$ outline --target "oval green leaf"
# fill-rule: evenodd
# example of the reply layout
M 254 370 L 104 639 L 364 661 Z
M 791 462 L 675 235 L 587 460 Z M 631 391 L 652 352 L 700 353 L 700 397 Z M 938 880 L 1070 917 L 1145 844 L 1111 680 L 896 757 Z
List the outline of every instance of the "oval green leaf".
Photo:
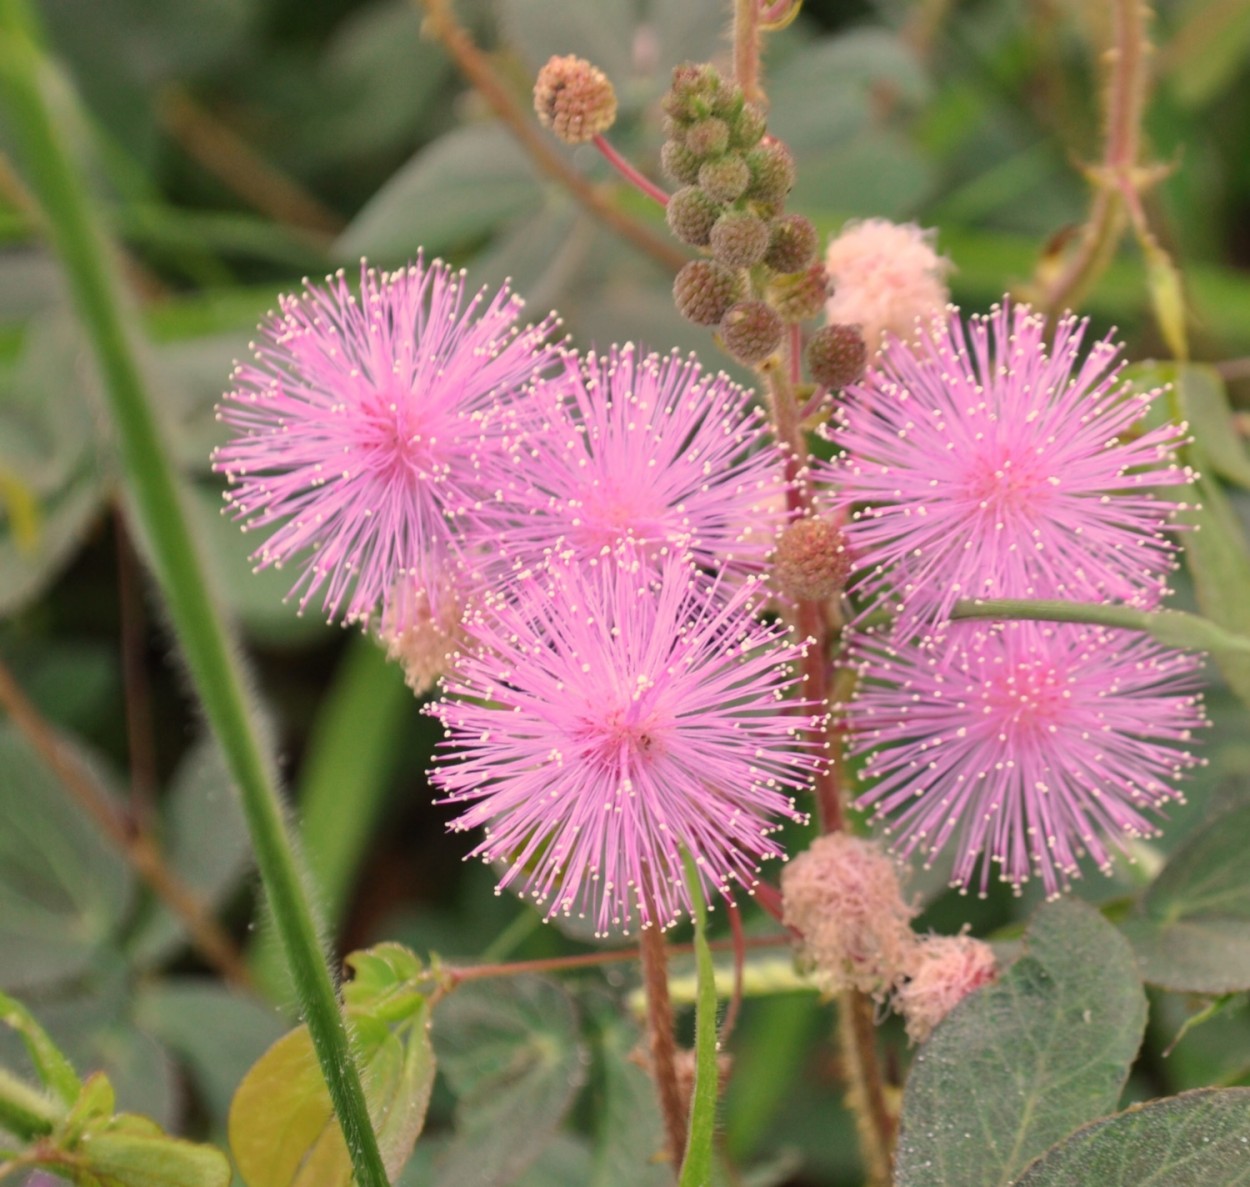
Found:
M 1016 1182 L 1015 1187 L 1189 1187 L 1246 1187 L 1250 1182 L 1250 1088 L 1203 1089 L 1134 1106 L 1124 1112 L 1082 1128 L 1037 1160 Z
M 1146 1002 L 1131 950 L 1118 932 L 1090 907 L 1075 901 L 1060 901 L 1041 908 L 1027 936 L 1025 951 L 995 984 L 967 998 L 938 1028 L 917 1056 L 907 1081 L 896 1160 L 897 1187 L 1004 1187 L 1034 1158 L 1078 1126 L 1114 1110 L 1145 1029 Z

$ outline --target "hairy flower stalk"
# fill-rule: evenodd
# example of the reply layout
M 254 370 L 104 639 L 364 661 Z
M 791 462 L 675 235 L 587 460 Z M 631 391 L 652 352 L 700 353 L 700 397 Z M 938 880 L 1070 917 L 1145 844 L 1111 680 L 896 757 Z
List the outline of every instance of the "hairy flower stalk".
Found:
M 757 599 L 752 579 L 725 598 L 677 556 L 666 557 L 656 577 L 651 566 L 619 554 L 614 564 L 562 564 L 518 578 L 509 596 L 492 596 L 470 626 L 476 645 L 458 658 L 443 701 L 432 708 L 449 732 L 432 780 L 461 811 L 452 828 L 486 828 L 474 855 L 507 866 L 499 885 L 520 884 L 547 913 L 589 917 L 602 934 L 655 925 L 667 927 L 692 908 L 680 853 L 694 856 L 705 891 L 728 897 L 734 883 L 750 892 L 761 860 L 783 854 L 773 835 L 779 819 L 802 817 L 792 801 L 821 763 L 807 717 L 788 711 L 793 682 L 789 669 L 802 650 L 784 639 L 784 628 L 759 623 L 752 611 Z

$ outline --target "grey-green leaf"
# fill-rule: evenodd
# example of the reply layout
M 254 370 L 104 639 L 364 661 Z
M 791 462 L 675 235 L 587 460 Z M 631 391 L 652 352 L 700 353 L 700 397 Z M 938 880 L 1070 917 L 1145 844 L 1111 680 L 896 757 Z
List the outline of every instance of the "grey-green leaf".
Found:
M 588 1058 L 579 1036 L 574 1002 L 558 984 L 535 977 L 516 977 L 504 983 L 469 984 L 456 991 L 436 1012 L 433 1039 L 439 1063 L 458 1099 L 457 1133 L 438 1164 L 435 1187 L 498 1187 L 516 1181 L 548 1147 L 584 1080 Z
M 352 261 L 366 255 L 378 263 L 394 264 L 413 258 L 421 246 L 431 255 L 486 236 L 505 221 L 537 209 L 543 196 L 528 158 L 503 126 L 491 122 L 456 128 L 428 146 L 392 176 L 359 213 L 335 245 L 335 256 Z
M 919 1051 L 907 1082 L 896 1161 L 897 1187 L 1004 1187 L 1035 1157 L 1076 1127 L 1114 1110 L 1145 1029 L 1146 1002 L 1130 948 L 1117 931 L 1090 907 L 1075 901 L 1060 901 L 1041 908 L 1028 932 L 1025 951 L 997 982 L 962 1002 Z
M 1082 1128 L 1041 1157 L 1016 1182 L 1015 1187 L 1245 1187 L 1250 1184 L 1250 1088 L 1203 1089 L 1134 1106 L 1119 1114 Z
M 1173 856 L 1122 928 L 1136 952 L 1146 980 L 1174 991 L 1220 994 L 1250 989 L 1250 869 L 1245 860 L 1246 837 L 1250 835 L 1250 806 L 1244 806 L 1217 817 L 1184 844 Z

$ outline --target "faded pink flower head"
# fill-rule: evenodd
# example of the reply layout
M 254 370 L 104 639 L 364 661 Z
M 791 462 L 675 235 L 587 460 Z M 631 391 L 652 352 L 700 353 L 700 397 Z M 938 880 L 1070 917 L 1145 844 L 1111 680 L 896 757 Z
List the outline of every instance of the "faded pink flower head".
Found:
M 1080 347 L 1088 323 L 1068 317 L 1059 324 L 1052 347 L 1045 343 L 1045 320 L 1027 306 L 1017 304 L 971 320 L 966 334 L 957 313 L 925 332 L 916 348 L 893 342 L 860 384 L 849 387 L 833 437 L 842 451 L 830 476 L 838 506 L 853 513 L 844 529 L 860 592 L 872 606 L 888 599 L 892 609 L 942 623 L 958 598 L 1058 598 L 1154 605 L 1165 595 L 1175 547 L 1165 534 L 1177 504 L 1157 499 L 1151 488 L 1184 484 L 1193 476 L 1171 458 L 1185 431 L 1172 425 L 1142 431 L 1139 425 L 1156 393 L 1136 394 L 1118 382 L 1117 348 L 1108 339 L 1094 343 L 1082 359 Z
M 686 562 L 670 555 L 655 574 L 646 564 L 554 564 L 544 571 L 519 576 L 506 594 L 492 594 L 484 611 L 473 618 L 474 648 L 460 656 L 445 683 L 448 695 L 431 710 L 449 730 L 431 780 L 464 812 L 451 824 L 454 830 L 486 829 L 473 855 L 509 866 L 499 885 L 521 882 L 550 918 L 557 914 L 591 915 L 599 933 L 653 924 L 666 927 L 691 908 L 681 850 L 693 856 L 707 889 L 729 894 L 732 882 L 751 889 L 761 859 L 783 855 L 772 835 L 780 818 L 801 819 L 792 799 L 819 766 L 814 719 L 796 701 L 792 665 L 801 649 L 787 642 L 783 626 L 760 624 L 752 614 L 752 580 L 727 597 L 717 596 Z
M 994 625 L 958 620 L 939 651 L 911 641 L 891 644 L 867 635 L 857 640 L 860 680 L 845 715 L 853 755 L 868 755 L 862 771 L 870 786 L 857 802 L 884 817 L 904 857 L 917 850 L 930 859 L 949 845 L 955 849 L 952 885 L 987 887 L 991 861 L 1016 888 L 1035 874 L 1053 896 L 1079 874 L 1078 859 L 1085 853 L 1106 871 L 1112 846 L 1125 849 L 1125 838 L 1156 834 L 1150 817 L 1168 801 L 1182 799 L 1175 782 L 1199 761 L 1187 750 L 1193 731 L 1205 724 L 1197 683 L 1198 659 L 1163 647 L 1143 635 L 1091 626 L 1014 621 Z
M 234 486 L 225 497 L 246 528 L 271 533 L 254 555 L 261 567 L 306 560 L 292 591 L 302 609 L 319 594 L 328 617 L 361 622 L 386 611 L 393 591 L 411 581 L 429 586 L 460 553 L 459 525 L 495 496 L 508 463 L 493 437 L 496 406 L 521 392 L 557 355 L 546 341 L 554 321 L 518 331 L 516 323 L 523 302 L 505 288 L 488 301 L 484 290 L 467 300 L 463 274 L 422 259 L 394 274 L 362 268 L 360 295 L 353 294 L 341 271 L 323 286 L 308 284 L 302 294 L 281 298 L 281 311 L 264 324 L 255 362 L 236 367 L 234 390 L 226 394 L 217 416 L 238 434 L 215 452 L 214 465 Z
M 385 610 L 377 624 L 377 634 L 386 649 L 388 660 L 401 664 L 407 685 L 417 697 L 424 696 L 449 669 L 455 654 L 467 640 L 463 621 L 470 601 L 480 593 L 478 584 L 463 571 L 451 567 L 425 585 L 410 577 L 402 578 L 399 585 L 392 593 Z
M 893 998 L 893 1006 L 905 1019 L 907 1033 L 912 1042 L 923 1043 L 929 1038 L 933 1030 L 966 996 L 997 979 L 997 967 L 993 948 L 969 936 L 920 936 L 912 950 L 906 982 L 899 987 Z
M 897 864 L 876 842 L 844 833 L 822 835 L 785 867 L 781 876 L 784 924 L 800 932 L 799 957 L 823 992 L 832 995 L 851 988 L 883 999 L 902 977 L 915 941 L 909 922 L 916 911 L 903 898 Z
M 521 410 L 516 463 L 503 512 L 510 514 L 500 544 L 524 565 L 555 552 L 586 561 L 624 547 L 653 559 L 669 553 L 686 554 L 700 567 L 745 573 L 761 571 L 785 516 L 783 463 L 749 394 L 722 374 L 705 373 L 694 359 L 641 353 L 629 344 L 604 356 L 566 357 L 564 373 L 538 386 L 534 400 Z
M 825 306 L 828 324 L 855 324 L 860 327 L 870 361 L 886 343 L 887 335 L 914 342 L 918 324 L 941 315 L 950 297 L 945 280 L 951 262 L 937 253 L 933 245 L 935 232 L 910 224 L 895 224 L 882 218 L 850 222 L 826 249 L 825 266 L 833 290 Z

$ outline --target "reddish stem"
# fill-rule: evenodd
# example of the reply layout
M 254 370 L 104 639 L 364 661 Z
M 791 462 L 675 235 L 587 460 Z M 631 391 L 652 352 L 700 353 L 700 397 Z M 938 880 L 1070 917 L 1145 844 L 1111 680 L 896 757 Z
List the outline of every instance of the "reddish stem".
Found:
M 734 976 L 732 993 L 719 1035 L 719 1041 L 722 1047 L 727 1043 L 734 1029 L 740 1010 L 743 994 L 744 967 L 746 954 L 746 939 L 739 910 L 731 900 L 726 900 L 726 906 L 730 923 L 734 958 Z
M 665 191 L 647 178 L 616 150 L 602 134 L 598 134 L 592 139 L 595 145 L 606 159 L 624 179 L 646 196 L 651 198 L 664 207 L 669 203 L 669 196 Z

